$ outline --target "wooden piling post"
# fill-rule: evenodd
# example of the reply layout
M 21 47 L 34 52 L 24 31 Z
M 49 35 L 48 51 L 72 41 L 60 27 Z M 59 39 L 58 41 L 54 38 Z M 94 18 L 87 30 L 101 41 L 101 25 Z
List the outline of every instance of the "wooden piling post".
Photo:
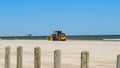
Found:
M 81 54 L 81 68 L 88 68 L 89 60 L 89 52 L 85 51 L 84 50 Z
M 36 47 L 35 49 L 34 47 L 34 68 L 41 68 L 41 54 L 40 56 L 41 52 L 39 51 L 41 51 L 40 47 Z
M 21 46 L 18 46 L 17 49 L 17 68 L 23 68 L 23 64 L 22 59 L 23 50 Z
M 5 68 L 10 68 L 10 47 L 6 47 L 5 50 Z
M 115 68 L 120 68 L 120 55 L 117 55 L 117 67 Z
M 54 51 L 54 68 L 61 68 L 61 51 L 57 49 L 57 50 Z

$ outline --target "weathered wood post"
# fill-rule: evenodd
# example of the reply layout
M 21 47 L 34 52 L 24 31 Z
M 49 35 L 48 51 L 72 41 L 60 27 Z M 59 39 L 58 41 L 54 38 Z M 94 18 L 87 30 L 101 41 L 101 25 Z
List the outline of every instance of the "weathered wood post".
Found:
M 5 68 L 10 68 L 10 47 L 6 47 L 5 50 Z
M 115 68 L 120 68 L 120 55 L 117 55 L 117 67 Z
M 85 51 L 84 50 L 81 54 L 81 68 L 88 68 L 89 60 L 89 52 Z
M 23 68 L 23 64 L 22 59 L 23 50 L 21 46 L 18 46 L 17 49 L 17 68 Z
M 34 47 L 34 68 L 41 68 L 41 54 L 40 56 L 41 52 L 39 51 L 41 51 L 40 47 L 36 47 L 35 49 Z
M 57 49 L 57 50 L 54 51 L 54 68 L 61 68 L 61 51 Z

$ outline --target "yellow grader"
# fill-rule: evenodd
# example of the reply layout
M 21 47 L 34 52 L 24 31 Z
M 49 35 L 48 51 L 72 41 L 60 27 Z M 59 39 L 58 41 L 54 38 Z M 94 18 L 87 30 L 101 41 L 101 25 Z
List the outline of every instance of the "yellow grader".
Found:
M 52 33 L 54 34 L 51 34 L 48 38 L 49 41 L 66 41 L 66 37 L 65 32 L 64 34 L 61 30 L 57 30 Z

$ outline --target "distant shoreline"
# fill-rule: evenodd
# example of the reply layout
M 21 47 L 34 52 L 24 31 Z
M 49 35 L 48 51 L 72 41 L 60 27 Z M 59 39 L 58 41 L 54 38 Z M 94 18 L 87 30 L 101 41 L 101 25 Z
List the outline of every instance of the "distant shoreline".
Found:
M 67 39 L 70 40 L 120 40 L 120 35 L 71 35 L 67 36 Z M 46 38 L 50 36 L 17 36 L 18 35 L 14 36 L 16 35 L 12 36 L 13 35 L 9 36 L 10 35 L 6 36 L 0 36 L 0 39 L 5 40 L 17 40 L 15 39 L 22 40 L 45 40 L 48 39 Z

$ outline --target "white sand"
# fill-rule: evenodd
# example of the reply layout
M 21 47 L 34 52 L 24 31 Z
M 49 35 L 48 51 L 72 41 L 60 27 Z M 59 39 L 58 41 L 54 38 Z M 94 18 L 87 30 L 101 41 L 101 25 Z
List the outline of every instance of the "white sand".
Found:
M 41 47 L 42 55 L 41 60 L 42 66 L 40 67 L 45 68 L 51 68 L 55 67 L 53 66 L 54 60 L 53 62 L 54 54 L 54 50 L 56 49 L 60 49 L 62 52 L 62 68 L 80 68 L 80 53 L 83 51 L 89 51 L 90 53 L 90 55 L 89 68 L 116 68 L 116 62 L 117 56 L 120 52 L 120 41 L 56 41 L 52 42 L 45 40 L 0 40 L 0 68 L 4 68 L 4 63 L 5 53 L 4 53 L 6 45 L 7 46 L 11 46 L 11 68 L 16 68 L 16 47 L 18 46 L 22 46 L 24 51 L 23 51 L 24 53 L 23 58 L 24 68 L 34 68 L 34 47 L 39 46 L 37 47 Z

